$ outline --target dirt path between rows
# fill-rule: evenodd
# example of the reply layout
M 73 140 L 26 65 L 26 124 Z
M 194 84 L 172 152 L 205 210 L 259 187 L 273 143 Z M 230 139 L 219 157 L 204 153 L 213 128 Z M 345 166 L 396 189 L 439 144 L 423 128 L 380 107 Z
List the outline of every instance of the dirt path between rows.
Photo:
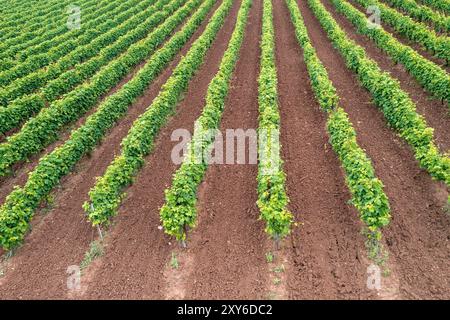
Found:
M 38 164 L 40 159 L 45 155 L 50 153 L 58 147 L 62 145 L 70 138 L 72 131 L 82 126 L 90 115 L 96 112 L 97 108 L 110 96 L 122 88 L 127 82 L 131 80 L 136 73 L 145 65 L 145 61 L 142 61 L 115 86 L 100 98 L 98 103 L 94 106 L 86 113 L 73 123 L 68 125 L 61 129 L 57 140 L 50 144 L 41 151 L 30 156 L 28 160 L 18 162 L 12 166 L 13 174 L 6 176 L 0 178 L 0 203 L 4 203 L 6 198 L 13 190 L 14 186 L 23 186 L 27 181 L 29 173 L 33 171 Z
M 288 289 L 290 299 L 364 299 L 370 297 L 366 286 L 366 267 L 362 259 L 365 254 L 364 240 L 360 233 L 360 226 L 356 210 L 346 203 L 350 197 L 337 159 L 328 142 L 328 136 L 326 132 L 326 114 L 320 110 L 311 89 L 309 78 L 301 49 L 295 37 L 295 30 L 289 18 L 289 12 L 284 1 L 274 1 L 274 17 L 276 40 L 276 58 L 279 81 L 279 91 L 281 118 L 281 140 L 285 171 L 287 175 L 287 186 L 291 210 L 302 225 L 293 231 L 291 252 L 292 270 L 288 274 L 289 284 Z
M 264 258 L 266 238 L 263 221 L 258 221 L 259 211 L 256 205 L 257 197 L 257 164 L 247 164 L 211 165 L 200 188 L 198 205 L 199 221 L 198 227 L 192 232 L 190 246 L 187 253 L 194 262 L 186 284 L 186 298 L 201 299 L 267 299 L 267 265 Z M 259 44 L 261 32 L 262 1 L 255 0 L 250 12 L 244 40 L 231 84 L 220 128 L 224 136 L 227 129 L 256 129 L 258 125 L 258 91 L 257 78 L 259 74 Z
M 119 83 L 99 98 L 97 103 L 92 107 L 76 121 L 63 127 L 59 132 L 58 139 L 50 144 L 41 151 L 29 156 L 28 160 L 18 162 L 12 166 L 13 174 L 4 177 L 0 177 L 0 203 L 4 203 L 5 199 L 13 189 L 14 186 L 19 185 L 21 186 L 25 184 L 28 178 L 28 173 L 33 171 L 42 157 L 51 152 L 66 141 L 70 137 L 72 130 L 78 128 L 85 123 L 86 119 L 97 110 L 98 106 L 102 104 L 108 97 L 122 88 L 127 82 L 131 80 L 138 71 L 144 66 L 146 61 L 144 60 L 138 64 L 124 77 L 119 82 Z M 9 135 L 19 132 L 23 125 L 20 125 L 11 131 Z M 175 29 L 175 33 L 182 28 L 183 24 L 182 24 Z M 157 28 L 156 26 L 147 33 L 149 34 Z M 157 48 L 163 47 L 165 42 Z
M 448 109 L 447 105 L 441 103 L 440 99 L 433 99 L 408 72 L 401 64 L 395 65 L 388 55 L 381 50 L 377 48 L 373 41 L 363 35 L 357 33 L 350 22 L 342 15 L 337 13 L 330 1 L 324 0 L 322 2 L 338 23 L 352 40 L 363 47 L 370 58 L 376 61 L 382 70 L 389 72 L 391 76 L 399 80 L 401 87 L 411 98 L 417 107 L 417 112 L 424 116 L 429 126 L 435 129 L 435 133 L 436 143 L 442 152 L 450 151 L 450 120 L 448 114 Z
M 85 278 L 88 282 L 86 292 L 81 298 L 98 298 L 160 299 L 165 297 L 165 278 L 163 274 L 165 266 L 170 261 L 170 253 L 172 249 L 178 246 L 173 240 L 164 235 L 163 231 L 158 228 L 160 224 L 159 215 L 159 208 L 164 204 L 164 189 L 170 185 L 173 174 L 178 166 L 171 161 L 171 152 L 176 143 L 171 141 L 171 134 L 175 129 L 184 128 L 192 132 L 194 121 L 200 114 L 209 82 L 217 71 L 219 63 L 226 48 L 237 17 L 240 1 L 236 1 L 217 38 L 207 55 L 204 63 L 190 84 L 184 99 L 179 105 L 177 113 L 163 129 L 156 142 L 154 152 L 146 158 L 146 164 L 140 172 L 134 184 L 127 190 L 128 196 L 124 201 L 119 211 L 109 235 L 105 255 L 89 269 Z
M 450 267 L 448 260 L 450 229 L 450 218 L 441 210 L 446 201 L 447 192 L 442 184 L 432 181 L 429 175 L 418 166 L 408 145 L 402 140 L 388 127 L 382 114 L 372 102 L 370 94 L 359 85 L 356 75 L 346 68 L 344 61 L 328 39 L 324 31 L 305 2 L 301 1 L 299 4 L 311 38 L 320 58 L 326 67 L 341 99 L 341 104 L 347 112 L 356 129 L 358 141 L 372 159 L 377 174 L 384 184 L 386 193 L 391 203 L 392 219 L 390 225 L 384 229 L 383 233 L 391 255 L 389 260 L 395 263 L 399 279 L 399 295 L 404 298 L 426 298 L 441 299 L 450 297 Z
M 89 157 L 84 157 L 72 174 L 62 179 L 61 186 L 55 192 L 55 207 L 45 215 L 39 214 L 32 220 L 33 230 L 25 239 L 25 243 L 8 263 L 5 277 L 0 278 L 0 298 L 67 298 L 66 271 L 69 265 L 79 265 L 92 240 L 98 236 L 87 221 L 81 206 L 86 199 L 88 191 L 95 184 L 95 177 L 103 174 L 106 168 L 113 158 L 120 150 L 119 146 L 120 142 L 127 133 L 133 122 L 151 103 L 158 93 L 162 85 L 168 78 L 181 57 L 187 52 L 193 42 L 205 28 L 207 19 L 177 56 L 137 101 L 130 108 L 128 113 L 109 133 L 101 145 L 96 148 Z M 135 71 L 122 80 L 121 85 L 127 82 Z M 218 8 L 219 2 L 214 8 Z M 212 10 L 208 17 L 212 15 Z

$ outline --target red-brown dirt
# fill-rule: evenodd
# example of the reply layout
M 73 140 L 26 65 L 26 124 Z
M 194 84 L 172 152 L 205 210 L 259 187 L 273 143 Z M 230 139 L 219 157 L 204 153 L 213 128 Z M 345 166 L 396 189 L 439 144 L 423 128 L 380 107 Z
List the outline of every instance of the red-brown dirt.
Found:
M 171 250 L 177 246 L 173 240 L 165 236 L 158 228 L 160 224 L 159 217 L 159 208 L 164 204 L 164 189 L 170 185 L 173 174 L 178 166 L 171 161 L 171 151 L 175 143 L 170 140 L 171 134 L 175 129 L 184 128 L 192 132 L 194 122 L 201 112 L 208 84 L 218 69 L 219 64 L 232 32 L 239 7 L 239 1 L 233 5 L 232 10 L 212 47 L 209 51 L 201 68 L 190 84 L 184 100 L 179 104 L 177 113 L 162 131 L 155 144 L 155 152 L 146 158 L 146 165 L 141 171 L 137 179 L 127 192 L 128 196 L 124 201 L 115 220 L 115 225 L 111 231 L 105 255 L 101 259 L 83 298 L 142 298 L 147 299 L 164 298 L 166 294 L 165 290 L 166 284 L 163 275 L 164 266 L 169 262 Z
M 192 233 L 192 240 L 187 254 L 191 256 L 194 264 L 187 280 L 186 298 L 201 299 L 213 298 L 218 299 L 263 299 L 268 297 L 266 285 L 268 275 L 264 255 L 264 246 L 266 239 L 263 222 L 258 220 L 259 212 L 256 205 L 257 197 L 257 166 L 253 164 L 233 165 L 211 165 L 200 189 L 198 203 L 199 225 Z M 262 5 L 260 1 L 255 1 L 251 10 L 239 61 L 236 66 L 220 129 L 223 134 L 228 129 L 256 129 L 258 124 L 258 90 L 257 79 L 259 72 L 259 45 L 261 30 Z
M 293 230 L 291 256 L 293 267 L 288 275 L 290 298 L 303 299 L 326 298 L 330 299 L 343 298 L 368 298 L 368 293 L 365 287 L 365 279 L 366 267 L 360 257 L 365 255 L 364 239 L 360 234 L 361 228 L 356 210 L 346 203 L 350 198 L 338 160 L 327 142 L 329 137 L 326 132 L 326 114 L 320 110 L 310 87 L 308 75 L 301 50 L 295 36 L 295 32 L 291 21 L 285 18 L 290 15 L 284 1 L 275 1 L 274 6 L 274 21 L 276 40 L 276 60 L 279 80 L 278 84 L 281 116 L 281 140 L 285 171 L 287 175 L 287 187 L 290 200 L 290 209 L 296 214 L 296 220 L 303 225 Z
M 377 175 L 385 185 L 385 191 L 390 201 L 393 221 L 382 231 L 388 245 L 387 249 L 396 261 L 400 280 L 400 292 L 403 298 L 449 298 L 450 266 L 448 262 L 450 219 L 442 210 L 446 200 L 446 192 L 444 186 L 432 180 L 426 172 L 420 169 L 408 145 L 402 140 L 388 127 L 382 114 L 372 102 L 370 94 L 360 86 L 355 74 L 348 70 L 342 58 L 327 39 L 326 34 L 304 1 L 299 4 L 313 44 L 321 60 L 326 67 L 341 99 L 341 104 L 348 114 L 356 129 L 358 141 L 372 160 Z
M 87 220 L 81 205 L 88 199 L 87 194 L 89 190 L 95 183 L 95 177 L 101 175 L 114 157 L 120 150 L 120 142 L 127 133 L 133 122 L 151 103 L 158 93 L 162 85 L 168 78 L 182 55 L 186 54 L 193 41 L 199 36 L 206 25 L 206 21 L 183 48 L 176 58 L 137 101 L 130 107 L 129 112 L 110 132 L 100 146 L 95 149 L 89 157 L 85 157 L 77 166 L 77 170 L 62 180 L 60 189 L 55 192 L 55 208 L 45 215 L 36 216 L 33 222 L 33 231 L 25 238 L 25 243 L 17 252 L 10 262 L 12 267 L 7 270 L 4 278 L 0 279 L 1 288 L 0 297 L 5 298 L 67 298 L 66 275 L 67 267 L 71 265 L 79 265 L 89 247 L 89 243 L 97 236 Z M 131 74 L 121 82 L 131 79 Z M 23 178 L 26 182 L 26 173 Z
M 76 121 L 62 128 L 60 133 L 58 139 L 36 154 L 30 156 L 28 160 L 19 162 L 13 165 L 12 168 L 13 174 L 4 177 L 0 177 L 0 203 L 3 203 L 6 197 L 13 189 L 14 185 L 21 185 L 25 184 L 29 172 L 33 171 L 41 157 L 49 153 L 62 144 L 70 137 L 72 130 L 77 128 L 84 124 L 87 118 L 96 111 L 97 107 L 111 95 L 116 92 L 132 79 L 135 74 L 145 65 L 145 61 L 142 61 L 131 70 L 131 72 L 121 79 L 117 85 L 112 88 L 98 99 L 98 103 Z M 19 131 L 21 126 L 9 132 L 8 136 Z M 182 28 L 183 24 L 182 24 L 175 29 L 174 33 Z M 148 30 L 149 35 L 154 29 Z M 159 48 L 164 45 L 165 41 Z M 2 141 L 0 138 L 0 144 Z
M 241 1 L 237 0 L 199 70 L 192 80 L 175 114 L 161 131 L 150 154 L 127 194 L 104 239 L 104 253 L 83 271 L 81 292 L 69 292 L 66 283 L 68 266 L 80 264 L 90 244 L 98 235 L 88 222 L 81 206 L 88 197 L 88 191 L 120 150 L 120 142 L 126 135 L 133 122 L 152 102 L 178 62 L 206 26 L 207 19 L 177 57 L 149 87 L 92 153 L 81 160 L 72 174 L 65 177 L 55 191 L 53 208 L 41 209 L 32 222 L 33 228 L 15 254 L 0 266 L 0 299 L 174 299 L 266 299 L 270 298 L 293 299 L 450 299 L 450 275 L 449 254 L 450 244 L 450 217 L 443 212 L 448 192 L 443 184 L 434 181 L 418 165 L 409 146 L 389 127 L 381 112 L 330 41 L 305 1 L 298 1 L 312 42 L 341 98 L 341 105 L 348 114 L 356 130 L 358 142 L 372 160 L 377 175 L 383 182 L 391 205 L 392 221 L 382 232 L 392 274 L 381 281 L 384 287 L 380 292 L 369 290 L 366 285 L 368 260 L 358 213 L 348 202 L 350 197 L 340 163 L 328 142 L 326 127 L 327 116 L 319 107 L 311 88 L 305 63 L 284 0 L 273 0 L 273 8 L 281 133 L 282 155 L 291 210 L 298 224 L 284 242 L 273 263 L 267 263 L 265 254 L 273 249 L 264 229 L 257 206 L 257 165 L 211 165 L 198 192 L 198 226 L 188 233 L 188 249 L 183 249 L 160 229 L 159 209 L 164 204 L 164 190 L 171 185 L 173 172 L 179 167 L 171 161 L 171 151 L 177 142 L 170 141 L 172 132 L 180 128 L 191 130 L 204 105 L 206 90 L 217 69 L 233 30 Z M 232 80 L 220 129 L 255 129 L 258 125 L 258 85 L 262 6 L 262 0 L 253 0 L 240 56 Z M 368 39 L 356 33 L 352 25 L 334 10 L 328 0 L 322 0 L 349 36 L 366 49 L 367 54 L 399 80 L 403 89 L 410 94 L 419 112 L 435 130 L 436 140 L 442 150 L 449 150 L 450 133 L 446 108 L 423 91 L 417 83 L 400 65 L 396 65 Z M 67 140 L 71 131 L 66 127 L 58 141 L 28 162 L 17 165 L 16 176 L 0 179 L 0 204 L 16 185 L 23 185 L 41 156 Z M 107 94 L 115 92 L 139 70 L 141 64 Z M 176 254 L 180 266 L 175 270 L 171 265 L 172 254 Z M 282 275 L 274 274 L 273 267 L 285 267 Z M 73 127 L 78 127 L 86 121 L 84 115 Z M 282 283 L 274 284 L 278 277 Z
M 342 15 L 336 12 L 333 5 L 327 0 L 323 0 L 322 2 L 338 23 L 352 40 L 363 47 L 367 53 L 368 57 L 376 61 L 382 70 L 389 72 L 391 76 L 399 80 L 401 87 L 411 98 L 416 105 L 418 113 L 424 116 L 429 126 L 435 129 L 436 143 L 443 153 L 450 149 L 450 137 L 448 108 L 446 104 L 442 104 L 439 99 L 433 99 L 408 72 L 401 64 L 395 64 L 386 53 L 379 49 L 372 40 L 356 32 L 352 24 Z

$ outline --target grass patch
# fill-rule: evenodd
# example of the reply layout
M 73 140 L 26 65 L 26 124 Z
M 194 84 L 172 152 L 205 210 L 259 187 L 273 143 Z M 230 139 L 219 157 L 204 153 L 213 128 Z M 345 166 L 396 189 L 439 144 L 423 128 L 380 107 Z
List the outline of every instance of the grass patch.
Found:
M 447 202 L 443 209 L 446 214 L 449 215 L 450 215 L 450 197 L 448 202 L 447 200 Z
M 177 269 L 179 268 L 179 264 L 178 259 L 175 252 L 172 252 L 170 263 L 170 265 L 172 268 L 173 269 Z
M 267 263 L 272 263 L 274 260 L 274 256 L 272 252 L 267 252 L 265 255 L 265 256 Z
M 96 240 L 92 242 L 91 242 L 89 250 L 86 252 L 84 257 L 80 265 L 80 269 L 83 270 L 87 267 L 97 258 L 103 255 L 104 251 L 103 250 L 103 245 L 101 241 L 100 240 Z
M 285 267 L 282 263 L 282 265 L 278 266 L 274 268 L 273 267 L 273 272 L 278 273 L 283 273 L 285 271 Z
M 391 270 L 389 268 L 385 267 L 382 272 L 382 276 L 385 277 L 389 277 L 391 274 Z
M 273 279 L 273 284 L 276 285 L 280 285 L 282 281 L 281 279 L 276 277 L 276 278 Z
M 372 232 L 366 229 L 361 232 L 366 238 L 365 245 L 367 252 L 368 258 L 374 262 L 377 265 L 381 267 L 385 266 L 388 260 L 388 252 L 384 248 L 382 244 L 379 239 L 380 239 L 380 235 Z

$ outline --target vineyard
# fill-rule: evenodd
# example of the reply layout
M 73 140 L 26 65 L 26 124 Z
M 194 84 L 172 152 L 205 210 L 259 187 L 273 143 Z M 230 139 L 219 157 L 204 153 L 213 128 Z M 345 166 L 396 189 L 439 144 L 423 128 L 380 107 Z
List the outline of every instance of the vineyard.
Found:
M 450 299 L 450 0 L 79 0 L 0 0 L 0 299 Z

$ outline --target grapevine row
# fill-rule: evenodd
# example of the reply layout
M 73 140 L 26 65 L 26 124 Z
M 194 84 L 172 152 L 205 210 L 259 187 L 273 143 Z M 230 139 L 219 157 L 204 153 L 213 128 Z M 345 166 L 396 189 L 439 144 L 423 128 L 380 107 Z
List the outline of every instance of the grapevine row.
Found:
M 366 56 L 364 49 L 348 38 L 344 32 L 320 2 L 320 0 L 308 0 L 309 5 L 332 42 L 344 58 L 348 67 L 357 74 L 361 83 L 371 94 L 375 103 L 382 111 L 390 126 L 398 131 L 399 135 L 410 145 L 421 167 L 427 170 L 434 179 L 440 180 L 450 187 L 450 158 L 440 153 L 434 142 L 433 129 L 428 127 L 423 117 L 416 112 L 416 106 L 407 94 L 401 88 L 398 80 L 392 78 L 389 73 L 383 72 L 375 62 Z
M 63 99 L 53 102 L 49 107 L 42 109 L 38 115 L 26 122 L 19 132 L 7 138 L 6 142 L 0 144 L 0 176 L 4 175 L 9 171 L 9 167 L 18 161 L 25 160 L 27 156 L 39 151 L 57 138 L 59 131 L 66 125 L 76 120 L 96 104 L 100 98 L 116 85 L 137 65 L 155 51 L 164 39 L 161 34 L 168 36 L 177 25 L 172 24 L 164 29 L 159 28 L 138 43 L 132 45 L 127 52 L 106 66 L 86 83 L 65 95 Z M 165 11 L 161 11 L 161 15 L 155 16 L 156 24 L 161 23 L 164 18 L 170 15 L 173 9 L 180 7 L 185 0 L 174 0 Z
M 144 113 L 134 122 L 127 135 L 122 141 L 120 155 L 116 156 L 102 177 L 98 178 L 96 185 L 89 191 L 90 202 L 83 205 L 87 213 L 90 221 L 95 225 L 107 223 L 110 217 L 114 215 L 123 197 L 123 189 L 130 184 L 144 162 L 144 157 L 152 150 L 154 141 L 158 133 L 168 120 L 169 116 L 175 112 L 178 103 L 187 88 L 189 83 L 203 62 L 205 56 L 214 41 L 226 18 L 233 4 L 233 0 L 224 0 L 211 19 L 203 33 L 194 43 L 188 52 L 181 60 L 170 77 L 162 87 L 158 95 Z
M 416 1 L 412 0 L 384 0 L 390 5 L 403 11 L 412 18 L 422 22 L 431 22 L 437 32 L 450 32 L 450 18 L 425 6 L 418 5 Z
M 12 101 L 26 94 L 29 94 L 42 87 L 49 81 L 58 77 L 68 69 L 74 67 L 79 67 L 79 64 L 95 56 L 100 52 L 105 51 L 107 46 L 137 27 L 146 19 L 150 18 L 164 7 L 171 0 L 159 0 L 154 4 L 147 7 L 147 8 L 121 24 L 95 39 L 90 43 L 84 46 L 81 46 L 61 59 L 45 68 L 29 74 L 5 87 L 0 90 L 0 106 L 6 106 Z
M 364 14 L 345 1 L 341 0 L 331 0 L 337 11 L 346 16 L 347 19 L 357 28 L 358 32 L 367 36 L 374 41 L 378 47 L 386 52 L 396 62 L 402 63 L 406 69 L 421 85 L 425 89 L 434 96 L 446 101 L 450 103 L 450 76 L 443 68 L 423 57 L 410 47 L 399 42 L 397 39 L 380 27 L 374 28 L 367 24 L 367 20 Z
M 371 161 L 364 151 L 357 143 L 355 130 L 346 113 L 339 105 L 339 98 L 325 68 L 318 57 L 309 37 L 305 24 L 295 0 L 286 0 L 294 27 L 297 39 L 303 50 L 303 57 L 306 64 L 312 88 L 321 108 L 328 113 L 327 127 L 333 149 L 336 153 L 346 174 L 346 182 L 352 196 L 352 202 L 360 213 L 360 217 L 374 236 L 379 239 L 381 235 L 378 228 L 388 225 L 390 218 L 390 208 L 388 199 L 383 190 L 383 184 L 376 176 Z
M 444 13 L 445 14 L 450 15 L 450 0 L 418 0 L 423 4 L 440 11 Z
M 10 100 L 14 97 L 18 99 L 9 104 L 7 108 L 0 108 L 0 133 L 4 133 L 14 128 L 44 107 L 72 89 L 90 78 L 104 66 L 121 54 L 126 51 L 129 46 L 146 36 L 150 30 L 156 26 L 163 18 L 173 12 L 176 8 L 173 5 L 167 4 L 167 13 L 162 5 L 169 0 L 165 0 L 158 3 L 137 15 L 119 29 L 113 30 L 109 33 L 97 39 L 100 43 L 95 41 L 88 46 L 77 49 L 72 56 L 71 54 L 60 60 L 60 64 L 51 65 L 47 70 L 38 72 L 35 76 L 30 75 L 25 78 L 33 83 L 45 82 L 48 73 L 54 76 L 67 65 L 74 67 L 60 74 L 58 78 L 50 81 L 43 87 L 37 93 L 19 98 L 18 96 L 27 92 L 31 85 L 24 88 L 18 85 L 8 91 L 0 90 L 0 102 Z M 116 34 L 127 33 L 126 35 L 122 36 L 114 43 L 106 47 L 102 47 L 102 44 Z M 91 55 L 96 55 L 100 51 L 98 56 L 80 64 L 80 59 L 86 60 Z M 146 20 L 141 20 L 147 16 Z
M 214 135 L 208 134 L 212 130 L 217 130 L 219 126 L 230 84 L 231 77 L 233 73 L 244 37 L 248 14 L 253 0 L 244 0 L 239 11 L 235 28 L 223 57 L 217 73 L 208 86 L 205 105 L 201 114 L 196 123 L 200 126 L 194 133 L 191 141 L 187 149 L 187 154 L 181 166 L 174 175 L 171 188 L 166 190 L 165 203 L 160 212 L 161 220 L 166 233 L 181 241 L 185 240 L 187 227 L 193 228 L 196 224 L 197 216 L 196 207 L 198 187 L 206 172 L 208 165 L 207 160 L 202 157 L 214 142 Z M 199 154 L 200 158 L 196 159 Z
M 35 55 L 47 52 L 58 44 L 64 44 L 64 42 L 73 42 L 81 35 L 87 31 L 85 24 L 81 30 L 69 30 L 66 21 L 57 21 L 58 28 L 49 32 L 45 32 L 34 35 L 29 32 L 20 33 L 19 36 L 9 39 L 0 45 L 0 75 L 14 68 L 17 68 L 21 63 L 28 62 L 27 58 L 31 59 Z M 109 3 L 104 0 L 99 3 L 101 7 L 85 17 L 83 15 L 83 22 L 91 23 L 93 19 L 101 21 L 101 15 L 108 16 L 115 7 L 114 3 Z M 38 60 L 37 64 L 42 63 Z M 60 40 L 57 44 L 54 42 Z M 90 27 L 95 26 L 94 23 Z M 96 33 L 91 31 L 94 35 Z M 3 86 L 2 82 L 0 85 Z M 47 21 L 42 22 L 46 23 Z
M 266 223 L 266 232 L 276 241 L 284 237 L 289 234 L 293 216 L 286 208 L 289 200 L 285 190 L 285 174 L 282 169 L 282 160 L 280 156 L 280 145 L 278 140 L 280 129 L 280 117 L 278 107 L 277 76 L 275 62 L 275 54 L 274 31 L 271 0 L 263 0 L 262 30 L 260 66 L 260 73 L 258 79 L 258 91 L 259 119 L 258 134 L 259 138 L 258 149 L 258 174 L 257 178 L 258 190 L 258 198 L 257 202 L 260 212 L 260 216 Z
M 424 24 L 416 22 L 409 17 L 404 15 L 380 2 L 376 0 L 353 0 L 365 8 L 367 8 L 372 5 L 378 7 L 380 10 L 382 23 L 386 23 L 395 29 L 400 34 L 404 36 L 408 39 L 421 45 L 436 56 L 448 62 L 450 59 L 450 40 L 448 36 L 438 36 L 434 31 L 427 28 Z
M 94 149 L 96 145 L 126 112 L 138 96 L 142 95 L 145 90 L 176 55 L 198 28 L 206 17 L 209 11 L 214 4 L 214 0 L 207 0 L 200 8 L 188 21 L 182 30 L 178 32 L 161 48 L 154 54 L 137 74 L 119 90 L 104 101 L 95 113 L 88 117 L 84 125 L 72 132 L 71 137 L 61 146 L 42 158 L 36 167 L 30 174 L 28 180 L 23 188 L 17 188 L 8 196 L 5 203 L 0 209 L 0 245 L 6 249 L 11 249 L 22 241 L 34 212 L 40 203 L 59 182 L 61 178 L 71 172 L 76 163 L 88 152 Z M 152 41 L 156 44 L 162 41 L 165 36 L 161 31 L 166 27 L 172 30 L 171 24 L 179 25 L 202 1 L 198 0 L 190 0 L 186 5 L 169 18 L 167 22 L 154 32 L 155 36 Z
M 66 9 L 68 4 L 64 5 L 64 7 L 60 5 L 58 7 L 58 13 L 52 11 L 43 16 L 38 16 L 34 19 L 28 19 L 27 13 L 22 17 L 27 20 L 25 23 L 11 17 L 7 20 L 13 22 L 14 26 L 7 28 L 2 28 L 0 52 L 11 46 L 22 43 L 28 45 L 33 42 L 37 44 L 37 39 L 50 32 L 54 34 L 55 36 L 70 30 L 66 26 L 67 17 L 68 17 Z M 85 0 L 81 3 L 79 3 L 82 7 L 83 12 L 90 10 L 96 11 L 96 10 L 106 3 L 92 0 Z
M 130 0 L 130 3 L 125 3 L 113 10 L 98 18 L 103 21 L 106 18 L 116 17 L 114 20 L 109 19 L 99 25 L 96 19 L 85 25 L 80 33 L 85 35 L 71 39 L 70 38 L 74 34 L 68 33 L 64 35 L 42 43 L 34 47 L 30 47 L 20 53 L 23 56 L 31 56 L 29 58 L 10 69 L 0 73 L 0 86 L 5 86 L 17 79 L 26 76 L 32 72 L 44 67 L 57 60 L 81 46 L 86 45 L 99 36 L 123 22 L 127 20 L 150 4 L 154 4 L 155 0 Z M 120 11 L 124 11 L 120 15 L 116 16 Z M 129 4 L 134 4 L 130 8 Z M 73 32 L 77 33 L 78 29 Z
M 25 16 L 30 16 L 30 20 L 35 18 L 39 16 L 43 17 L 47 14 L 54 11 L 58 10 L 62 6 L 66 5 L 71 2 L 66 0 L 60 1 L 54 1 L 53 3 L 43 2 L 38 3 L 34 6 L 29 6 L 28 2 L 24 0 L 19 0 L 15 1 L 10 1 L 10 3 L 3 1 L 1 5 L 3 8 L 1 9 L 3 14 L 1 20 L 0 27 L 4 27 L 15 26 L 14 22 L 9 20 L 10 18 L 15 19 L 24 19 L 19 21 L 22 23 L 27 23 Z
M 44 4 L 42 8 L 30 7 L 27 4 L 17 5 L 14 11 L 7 13 L 5 12 L 2 18 L 4 19 L 0 24 L 0 29 L 6 32 L 10 30 L 19 30 L 23 27 L 29 30 L 35 30 L 31 28 L 37 23 L 41 24 L 43 20 L 47 21 L 46 20 L 52 17 L 58 16 L 55 13 L 59 11 L 62 14 L 63 9 L 71 2 L 66 0 L 67 1 L 57 1 L 52 5 Z M 4 40 L 3 33 L 2 35 L 2 40 Z
M 0 59 L 12 61 L 13 65 L 16 65 L 23 61 L 37 51 L 37 49 L 43 48 L 40 52 L 44 52 L 50 48 L 82 34 L 82 33 L 87 31 L 86 26 L 85 26 L 80 30 L 69 30 L 65 21 L 58 21 L 59 28 L 48 33 L 42 32 L 35 34 L 29 32 L 21 33 L 20 36 L 9 39 L 3 42 L 0 47 Z M 101 19 L 104 14 L 109 14 L 111 10 L 115 8 L 115 4 L 104 0 L 99 3 L 101 8 L 83 17 L 83 23 L 88 23 L 87 28 L 98 25 L 99 21 L 105 21 Z M 95 20 L 96 24 L 91 22 Z M 56 40 L 60 40 L 60 42 L 55 42 Z

